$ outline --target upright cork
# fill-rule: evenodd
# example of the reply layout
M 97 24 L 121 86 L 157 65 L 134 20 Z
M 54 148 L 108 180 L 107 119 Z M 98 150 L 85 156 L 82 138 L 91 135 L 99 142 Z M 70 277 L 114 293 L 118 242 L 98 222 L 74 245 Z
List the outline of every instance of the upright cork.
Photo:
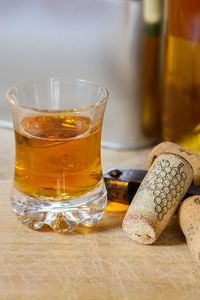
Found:
M 132 239 L 139 243 L 146 244 L 151 244 L 155 242 L 170 220 L 187 191 L 193 179 L 193 170 L 189 162 L 182 157 L 178 155 L 170 153 L 165 153 L 156 158 L 141 184 L 130 205 L 122 224 L 124 230 L 128 235 Z
M 178 217 L 180 226 L 186 238 L 187 243 L 191 251 L 200 266 L 200 196 L 193 196 L 184 200 L 178 211 Z

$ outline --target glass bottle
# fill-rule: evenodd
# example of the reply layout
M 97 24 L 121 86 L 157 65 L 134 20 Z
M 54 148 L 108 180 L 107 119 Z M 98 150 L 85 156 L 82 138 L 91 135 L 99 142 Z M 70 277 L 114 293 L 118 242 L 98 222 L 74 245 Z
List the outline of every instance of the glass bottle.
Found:
M 165 10 L 166 14 L 165 33 L 164 70 L 163 68 L 163 93 L 162 116 L 162 136 L 164 140 L 170 141 L 174 142 L 195 152 L 200 153 L 200 0 L 167 0 Z
M 160 62 L 160 54 L 162 35 L 163 7 L 163 0 L 143 0 L 143 28 L 144 26 L 143 35 L 142 60 L 141 82 L 142 84 L 141 90 L 142 110 L 142 114 L 143 128 L 146 135 L 153 138 L 160 138 L 160 77 L 161 73 Z

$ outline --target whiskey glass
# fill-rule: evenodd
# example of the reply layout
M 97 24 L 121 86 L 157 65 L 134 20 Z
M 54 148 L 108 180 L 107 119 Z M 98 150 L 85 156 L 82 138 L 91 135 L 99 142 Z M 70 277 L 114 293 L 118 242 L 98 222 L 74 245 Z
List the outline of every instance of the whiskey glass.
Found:
M 91 226 L 101 219 L 106 205 L 107 195 L 102 175 L 101 160 L 101 131 L 104 112 L 108 97 L 108 93 L 106 89 L 92 82 L 80 79 L 73 79 L 66 77 L 45 77 L 16 84 L 8 90 L 7 97 L 12 116 L 15 133 L 15 168 L 11 196 L 12 209 L 22 223 L 36 230 L 41 229 L 45 224 L 49 226 L 55 231 L 61 233 L 72 230 L 80 223 L 86 226 Z

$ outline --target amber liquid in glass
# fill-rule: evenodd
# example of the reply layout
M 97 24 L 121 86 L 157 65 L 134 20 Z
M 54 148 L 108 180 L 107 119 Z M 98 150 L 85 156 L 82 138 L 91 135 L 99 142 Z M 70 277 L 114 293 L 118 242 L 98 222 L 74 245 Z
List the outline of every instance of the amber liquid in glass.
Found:
M 56 201 L 67 200 L 80 196 L 95 188 L 98 184 L 102 177 L 100 150 L 101 128 L 91 128 L 91 118 L 87 115 L 36 115 L 25 118 L 21 123 L 19 130 L 15 130 L 16 144 L 16 160 L 14 182 L 16 188 L 20 191 L 30 196 L 46 200 Z

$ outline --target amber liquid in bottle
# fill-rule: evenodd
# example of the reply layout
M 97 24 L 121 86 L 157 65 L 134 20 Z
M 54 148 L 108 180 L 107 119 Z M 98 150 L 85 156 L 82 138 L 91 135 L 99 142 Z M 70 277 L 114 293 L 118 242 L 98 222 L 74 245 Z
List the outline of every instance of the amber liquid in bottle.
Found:
M 141 90 L 142 110 L 143 129 L 145 134 L 150 137 L 160 139 L 160 71 L 160 56 L 161 40 L 163 12 L 163 8 L 162 1 L 158 0 L 143 0 L 143 16 L 144 20 L 143 28 L 142 57 L 141 80 L 142 86 Z
M 163 124 L 162 135 L 165 141 L 166 140 L 174 142 L 195 152 L 200 153 L 200 20 L 198 16 L 200 13 L 200 0 L 168 0 L 167 4 L 166 40 L 165 50 L 163 96 L 163 113 L 162 118 Z
M 36 115 L 24 119 L 21 123 L 19 130 L 15 131 L 16 143 L 16 159 L 14 183 L 18 190 L 30 196 L 51 201 L 66 200 L 83 195 L 97 186 L 102 177 L 100 154 L 100 148 L 101 128 L 91 128 L 91 120 L 89 116 L 83 115 L 70 115 L 64 116 L 56 115 L 50 116 L 42 115 L 38 116 Z

